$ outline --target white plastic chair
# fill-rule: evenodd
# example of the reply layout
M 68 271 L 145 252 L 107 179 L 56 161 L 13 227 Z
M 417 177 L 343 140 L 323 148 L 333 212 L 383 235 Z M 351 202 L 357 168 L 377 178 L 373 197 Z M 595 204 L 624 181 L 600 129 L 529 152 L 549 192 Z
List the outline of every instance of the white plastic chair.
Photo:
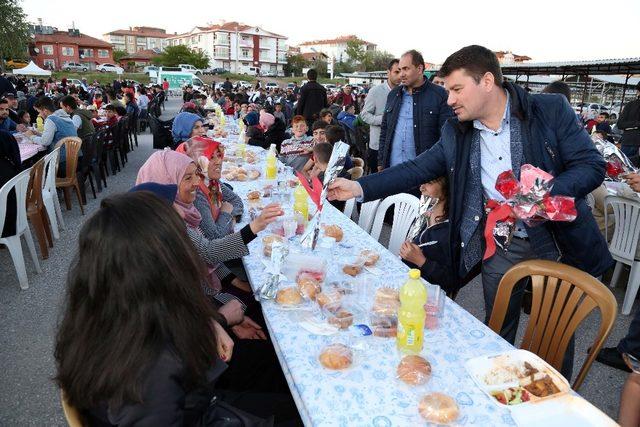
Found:
M 20 286 L 23 290 L 28 288 L 28 282 L 24 258 L 20 240 L 20 236 L 25 235 L 25 239 L 37 272 L 40 273 L 41 269 L 37 257 L 33 238 L 27 222 L 26 199 L 26 195 L 30 177 L 30 169 L 27 169 L 11 179 L 0 190 L 0 231 L 3 230 L 6 218 L 7 206 L 7 199 L 10 191 L 15 188 L 16 200 L 16 234 L 12 236 L 0 237 L 0 243 L 7 246 L 15 266 L 19 281 Z
M 44 166 L 46 173 L 43 183 L 42 197 L 51 225 L 53 233 L 53 237 L 58 240 L 60 236 L 58 225 L 60 226 L 60 229 L 65 230 L 65 224 L 63 219 L 60 205 L 56 188 L 56 176 L 60 146 L 45 156 L 45 166 Z
M 615 221 L 615 227 L 609 247 L 610 252 L 616 263 L 610 286 L 614 288 L 619 279 L 623 264 L 631 266 L 631 270 L 623 303 L 621 312 L 626 315 L 630 314 L 632 306 L 640 286 L 640 259 L 636 259 L 636 253 L 640 236 L 640 202 L 626 198 L 615 196 L 607 196 L 605 199 L 605 213 L 610 205 L 613 209 L 613 213 Z M 609 214 L 605 215 L 605 234 L 607 229 Z
M 388 197 L 381 202 L 377 210 L 371 231 L 371 235 L 374 239 L 379 240 L 386 212 L 391 206 L 395 205 L 394 217 L 388 246 L 388 250 L 395 255 L 399 254 L 400 247 L 405 240 L 408 232 L 419 212 L 419 199 L 411 194 L 401 193 L 396 195 Z
M 378 199 L 373 201 L 372 201 L 361 204 L 360 209 L 360 214 L 358 224 L 365 232 L 370 233 L 375 216 L 379 206 L 380 206 L 382 199 Z
M 353 214 L 355 206 L 355 202 L 356 203 L 354 198 L 347 200 L 344 207 L 343 212 L 345 216 L 350 219 L 353 219 Z

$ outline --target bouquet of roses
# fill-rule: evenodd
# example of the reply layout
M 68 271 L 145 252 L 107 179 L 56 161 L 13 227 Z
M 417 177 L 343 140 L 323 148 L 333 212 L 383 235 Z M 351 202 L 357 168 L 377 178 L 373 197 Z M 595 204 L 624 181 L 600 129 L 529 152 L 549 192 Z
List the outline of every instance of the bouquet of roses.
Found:
M 592 137 L 597 149 L 603 156 L 606 162 L 606 178 L 612 181 L 624 181 L 623 177 L 630 173 L 638 173 L 637 169 L 632 164 L 624 153 L 612 143 L 597 136 L 596 137 Z
M 487 219 L 485 229 L 486 250 L 483 259 L 489 259 L 495 252 L 496 245 L 504 248 L 508 246 L 513 235 L 516 221 L 521 220 L 529 226 L 537 225 L 545 221 L 572 221 L 576 218 L 577 214 L 573 197 L 550 195 L 552 184 L 553 176 L 546 172 L 529 164 L 524 164 L 521 169 L 521 176 L 519 182 L 511 170 L 501 173 L 497 178 L 495 188 L 506 199 L 503 203 L 492 199 L 486 205 Z

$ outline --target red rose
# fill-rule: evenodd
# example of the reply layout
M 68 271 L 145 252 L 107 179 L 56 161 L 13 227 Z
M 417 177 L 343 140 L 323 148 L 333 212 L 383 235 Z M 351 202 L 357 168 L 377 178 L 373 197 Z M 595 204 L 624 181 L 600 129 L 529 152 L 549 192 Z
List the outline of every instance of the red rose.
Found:
M 548 196 L 542 199 L 542 203 L 544 208 L 544 212 L 550 221 L 573 221 L 577 216 L 577 212 L 575 205 L 574 198 L 565 196 Z
M 613 179 L 617 178 L 620 174 L 624 173 L 624 168 L 622 164 L 619 160 L 615 159 L 610 159 L 606 164 L 606 173 L 609 177 Z
M 508 170 L 501 173 L 498 177 L 496 181 L 495 188 L 505 199 L 509 200 L 516 196 L 516 195 L 520 193 L 520 187 L 519 183 L 514 174 L 512 170 Z

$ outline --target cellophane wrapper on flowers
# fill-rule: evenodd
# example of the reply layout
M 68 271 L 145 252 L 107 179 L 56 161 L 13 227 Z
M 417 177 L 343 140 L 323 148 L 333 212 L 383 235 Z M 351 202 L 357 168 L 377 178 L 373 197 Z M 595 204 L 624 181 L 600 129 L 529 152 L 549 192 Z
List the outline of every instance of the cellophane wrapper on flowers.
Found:
M 506 198 L 506 203 L 511 206 L 514 216 L 529 226 L 534 226 L 548 220 L 555 221 L 572 221 L 576 218 L 577 214 L 573 197 L 563 196 L 550 196 L 552 186 L 553 176 L 546 172 L 529 164 L 524 164 L 521 169 L 520 181 L 518 181 L 512 171 L 506 171 L 500 174 L 496 182 L 496 189 Z
M 407 239 L 411 241 L 420 234 L 421 230 L 426 226 L 430 214 L 439 201 L 439 198 L 433 198 L 428 196 L 422 195 L 420 199 L 419 210 L 418 215 L 412 224 L 408 234 Z
M 626 155 L 614 144 L 599 137 L 592 137 L 593 141 L 596 147 L 603 157 L 606 163 L 606 177 L 608 180 L 621 182 L 624 181 L 623 177 L 630 173 L 637 173 L 638 171 L 632 164 Z

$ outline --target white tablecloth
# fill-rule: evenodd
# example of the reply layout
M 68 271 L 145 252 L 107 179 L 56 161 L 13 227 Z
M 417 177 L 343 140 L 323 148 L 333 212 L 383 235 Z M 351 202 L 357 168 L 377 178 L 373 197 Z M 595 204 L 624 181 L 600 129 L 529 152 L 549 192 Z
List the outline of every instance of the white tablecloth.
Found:
M 418 402 L 425 393 L 432 391 L 443 391 L 456 399 L 462 414 L 455 425 L 475 425 L 492 426 L 515 425 L 507 409 L 498 408 L 473 382 L 464 369 L 464 362 L 470 358 L 514 348 L 453 301 L 447 299 L 443 319 L 438 330 L 425 330 L 425 344 L 422 354 L 433 366 L 433 376 L 424 388 L 412 388 L 396 380 L 395 375 L 400 356 L 395 347 L 395 339 L 372 337 L 356 337 L 349 332 L 341 332 L 330 337 L 310 334 L 298 324 L 299 312 L 283 310 L 272 301 L 262 301 L 263 312 L 279 359 L 300 413 L 305 425 L 324 426 L 378 426 L 421 425 L 425 423 L 418 413 Z M 362 249 L 374 249 L 382 254 L 377 267 L 385 273 L 380 277 L 367 272 L 358 276 L 372 294 L 380 286 L 399 287 L 405 282 L 408 269 L 402 261 L 388 251 L 339 211 L 327 204 L 323 213 L 323 223 L 340 225 L 344 232 L 344 240 L 351 248 L 336 245 L 330 264 L 329 278 L 348 278 L 341 273 L 342 265 Z M 318 352 L 328 343 L 345 341 L 356 346 L 354 366 L 344 371 L 329 371 L 321 367 L 318 361 Z M 262 285 L 267 277 L 264 268 L 261 238 L 265 231 L 249 245 L 251 254 L 243 259 L 249 279 L 254 289 Z M 261 189 L 266 182 L 259 180 L 251 182 L 230 182 L 234 189 L 245 201 L 247 191 Z

